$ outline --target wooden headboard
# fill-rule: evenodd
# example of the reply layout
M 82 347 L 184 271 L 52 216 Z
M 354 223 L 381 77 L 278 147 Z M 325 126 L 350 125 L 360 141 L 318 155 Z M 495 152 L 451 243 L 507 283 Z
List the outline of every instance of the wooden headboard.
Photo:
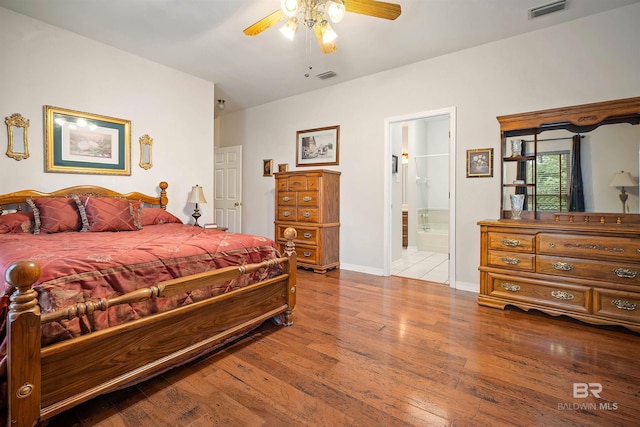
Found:
M 72 195 L 80 195 L 110 197 L 139 201 L 149 205 L 158 206 L 165 210 L 168 203 L 168 199 L 166 193 L 168 186 L 167 182 L 163 181 L 159 183 L 160 192 L 159 196 L 146 195 L 139 192 L 122 193 L 101 187 L 88 185 L 76 186 L 50 192 L 42 192 L 34 190 L 21 190 L 16 192 L 5 194 L 0 194 L 0 214 L 2 214 L 4 208 L 8 208 L 12 206 L 19 211 L 23 210 L 23 205 L 29 197 L 33 198 L 46 197 L 68 197 Z

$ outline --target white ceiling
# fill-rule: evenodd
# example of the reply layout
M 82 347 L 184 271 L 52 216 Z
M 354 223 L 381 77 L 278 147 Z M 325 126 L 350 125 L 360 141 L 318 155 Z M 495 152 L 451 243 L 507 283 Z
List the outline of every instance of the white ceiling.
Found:
M 224 114 L 426 59 L 457 51 L 631 4 L 640 0 L 568 0 L 565 10 L 533 19 L 528 18 L 528 9 L 551 2 L 551 0 L 395 0 L 402 8 L 402 15 L 395 21 L 348 13 L 343 21 L 332 26 L 338 34 L 336 53 L 322 55 L 312 33 L 311 46 L 306 41 L 308 31 L 301 25 L 293 42 L 285 39 L 278 30 L 282 22 L 255 37 L 244 36 L 242 30 L 280 7 L 280 0 L 0 0 L 1 6 L 215 83 L 217 98 L 226 99 Z M 328 80 L 320 80 L 315 75 L 332 70 L 338 75 Z M 309 77 L 305 77 L 309 65 L 313 66 Z

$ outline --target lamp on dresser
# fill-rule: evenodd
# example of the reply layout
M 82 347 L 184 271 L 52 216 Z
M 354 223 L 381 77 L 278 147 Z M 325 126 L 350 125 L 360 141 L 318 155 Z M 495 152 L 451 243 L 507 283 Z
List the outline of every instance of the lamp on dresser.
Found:
M 622 203 L 622 214 L 626 213 L 627 209 L 626 203 L 628 198 L 628 195 L 625 190 L 625 187 L 637 187 L 638 185 L 632 177 L 630 173 L 622 171 L 615 174 L 612 180 L 609 185 L 611 187 L 620 187 L 621 191 L 619 197 Z
M 193 186 L 187 202 L 190 203 L 195 203 L 195 207 L 194 211 L 192 215 L 194 217 L 195 221 L 194 225 L 199 227 L 198 220 L 201 215 L 198 206 L 199 203 L 207 203 L 203 192 L 203 188 L 198 185 L 195 186 Z

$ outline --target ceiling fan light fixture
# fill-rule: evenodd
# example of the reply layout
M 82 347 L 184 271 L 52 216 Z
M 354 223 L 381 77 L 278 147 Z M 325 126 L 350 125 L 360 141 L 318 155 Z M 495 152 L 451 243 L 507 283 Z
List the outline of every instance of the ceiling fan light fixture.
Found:
M 287 21 L 283 27 L 281 27 L 280 31 L 284 36 L 290 40 L 293 40 L 298 27 L 298 21 L 296 18 L 292 18 Z
M 339 23 L 344 17 L 346 11 L 343 0 L 330 0 L 327 4 L 327 13 L 329 17 L 333 23 Z
M 292 17 L 296 15 L 298 11 L 299 6 L 298 4 L 298 0 L 281 0 L 281 8 L 285 15 L 289 17 Z
M 321 26 L 322 42 L 324 44 L 330 43 L 334 41 L 337 37 L 337 35 L 328 22 Z

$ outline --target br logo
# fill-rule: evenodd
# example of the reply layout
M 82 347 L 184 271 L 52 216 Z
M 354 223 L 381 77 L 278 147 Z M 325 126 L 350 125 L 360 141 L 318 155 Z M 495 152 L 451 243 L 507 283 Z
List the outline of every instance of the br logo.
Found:
M 600 398 L 600 394 L 603 389 L 601 383 L 573 383 L 573 398 L 587 398 L 590 394 L 596 398 Z

